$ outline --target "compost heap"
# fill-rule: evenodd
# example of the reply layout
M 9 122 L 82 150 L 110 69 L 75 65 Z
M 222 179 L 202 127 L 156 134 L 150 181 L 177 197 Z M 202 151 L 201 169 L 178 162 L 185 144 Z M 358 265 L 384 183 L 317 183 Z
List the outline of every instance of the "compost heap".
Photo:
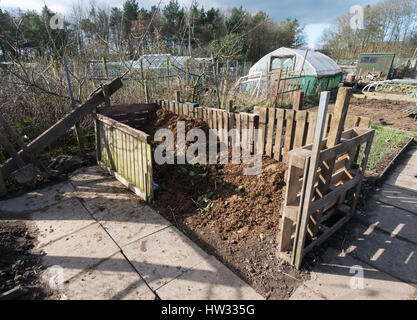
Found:
M 259 175 L 250 176 L 243 174 L 244 165 L 229 164 L 195 165 L 186 164 L 182 165 L 175 164 L 153 165 L 154 171 L 154 180 L 158 187 L 155 193 L 155 200 L 154 207 L 171 222 L 181 228 L 190 230 L 200 236 L 206 233 L 215 233 L 224 241 L 238 241 L 246 239 L 261 239 L 267 234 L 278 232 L 280 207 L 283 200 L 285 189 L 284 175 L 286 168 L 284 164 L 267 157 L 263 157 L 263 169 Z M 208 138 L 209 127 L 204 121 L 183 115 L 177 115 L 164 109 L 160 109 L 155 112 L 142 130 L 154 137 L 154 133 L 159 129 L 164 128 L 172 130 L 176 140 L 177 128 L 177 121 L 185 121 L 186 132 L 194 128 L 202 129 L 206 133 Z M 153 149 L 161 142 L 152 141 Z

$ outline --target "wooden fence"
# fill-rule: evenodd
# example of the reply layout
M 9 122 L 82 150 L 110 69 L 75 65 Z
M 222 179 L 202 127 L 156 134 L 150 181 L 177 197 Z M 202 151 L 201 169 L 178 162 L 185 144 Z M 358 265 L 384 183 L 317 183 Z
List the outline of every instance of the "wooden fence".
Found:
M 278 161 L 287 162 L 287 156 L 289 151 L 312 143 L 317 119 L 317 112 L 302 110 L 291 110 L 276 108 L 254 107 L 254 113 L 237 113 L 219 109 L 200 107 L 196 104 L 162 100 L 157 100 L 157 103 L 163 108 L 179 115 L 188 115 L 206 121 L 211 129 L 227 130 L 236 129 L 240 133 L 242 129 L 249 129 L 249 142 L 252 152 L 256 146 L 263 154 L 272 157 Z M 346 120 L 344 128 L 347 129 L 354 127 L 369 127 L 370 123 L 370 119 L 366 117 L 354 116 L 348 116 Z M 332 118 L 332 114 L 328 114 L 326 119 L 325 134 L 325 138 L 329 134 Z M 261 129 L 258 136 L 253 129 Z
M 258 142 L 258 137 L 255 130 L 259 128 L 259 116 L 254 114 L 246 113 L 237 113 L 231 112 L 221 109 L 199 107 L 198 104 L 190 103 L 182 103 L 174 101 L 161 100 L 157 100 L 157 103 L 163 108 L 179 115 L 186 115 L 205 121 L 211 129 L 217 130 L 220 132 L 227 132 L 232 129 L 235 129 L 238 137 L 240 137 L 241 147 L 249 146 L 250 152 L 253 153 Z M 220 142 L 231 145 L 232 141 L 231 137 L 224 134 L 219 135 Z M 248 130 L 244 133 L 243 133 L 244 129 Z
M 153 175 L 151 141 L 151 137 L 143 132 L 133 127 L 140 127 L 147 119 L 151 110 L 158 106 L 154 104 L 130 105 L 106 107 L 99 108 L 95 118 L 97 163 L 113 175 L 121 182 L 143 199 L 148 202 L 153 199 Z
M 275 108 L 255 107 L 253 112 L 259 116 L 259 129 L 262 129 L 262 134 L 260 147 L 263 153 L 279 161 L 285 162 L 289 151 L 312 143 L 313 141 L 317 118 L 317 112 L 302 110 L 292 110 Z M 345 123 L 344 130 L 356 127 L 361 127 L 368 128 L 370 124 L 370 119 L 366 117 L 356 116 L 348 116 Z M 331 128 L 332 114 L 328 113 L 325 124 L 324 133 L 324 137 L 327 137 Z

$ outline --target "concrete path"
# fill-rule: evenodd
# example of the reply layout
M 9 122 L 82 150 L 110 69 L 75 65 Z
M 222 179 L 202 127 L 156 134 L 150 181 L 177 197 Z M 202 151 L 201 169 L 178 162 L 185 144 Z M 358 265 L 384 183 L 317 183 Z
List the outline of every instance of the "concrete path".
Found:
M 69 181 L 12 199 L 0 202 L 0 214 L 17 219 L 25 219 L 39 229 L 37 248 L 43 251 L 43 263 L 47 268 L 42 276 L 46 284 L 57 290 L 56 298 L 61 299 L 263 299 L 253 289 L 212 256 L 208 255 L 161 216 L 142 202 L 121 184 L 97 167 L 89 167 L 72 174 Z
M 407 152 L 407 156 L 394 170 L 387 179 L 382 187 L 373 197 L 368 204 L 369 210 L 359 213 L 338 235 L 328 240 L 331 246 L 322 257 L 322 262 L 314 267 L 311 280 L 306 282 L 294 292 L 290 299 L 417 299 L 417 152 L 417 148 L 413 147 Z

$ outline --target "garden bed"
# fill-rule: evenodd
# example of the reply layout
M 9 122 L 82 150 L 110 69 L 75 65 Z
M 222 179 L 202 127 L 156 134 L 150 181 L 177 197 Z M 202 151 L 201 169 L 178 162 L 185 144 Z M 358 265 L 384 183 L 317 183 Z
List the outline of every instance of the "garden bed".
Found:
M 372 127 L 375 131 L 374 141 L 370 152 L 366 175 L 367 180 L 374 181 L 381 180 L 395 162 L 405 148 L 410 144 L 413 139 L 410 135 L 404 131 L 381 127 L 381 126 L 372 125 Z

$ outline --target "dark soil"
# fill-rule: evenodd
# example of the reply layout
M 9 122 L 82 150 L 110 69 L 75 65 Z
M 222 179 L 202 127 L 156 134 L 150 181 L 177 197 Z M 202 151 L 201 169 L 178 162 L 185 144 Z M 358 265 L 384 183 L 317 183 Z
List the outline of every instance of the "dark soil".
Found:
M 154 180 L 159 186 L 155 196 L 153 207 L 204 249 L 217 257 L 261 294 L 270 299 L 284 299 L 289 297 L 302 281 L 308 278 L 308 273 L 297 270 L 276 256 L 277 249 L 276 236 L 279 230 L 281 204 L 285 195 L 285 186 L 284 177 L 286 168 L 284 164 L 263 156 L 263 169 L 259 175 L 251 176 L 243 174 L 244 165 L 229 164 L 205 165 L 196 164 L 172 165 L 154 165 Z M 186 131 L 196 127 L 208 132 L 208 128 L 205 122 L 185 116 L 179 116 L 160 108 L 143 131 L 153 135 L 158 128 L 169 128 L 176 134 L 177 120 L 186 121 Z
M 348 115 L 362 116 L 369 117 L 372 124 L 381 125 L 379 119 L 383 118 L 387 120 L 387 125 L 383 127 L 395 128 L 411 132 L 417 132 L 417 119 L 410 118 L 407 113 L 400 111 L 404 108 L 415 105 L 415 103 L 404 101 L 378 100 L 374 99 L 369 99 L 351 98 L 348 113 Z M 334 104 L 330 104 L 329 107 L 329 112 L 333 112 Z M 308 110 L 313 111 L 319 107 L 314 107 Z
M 10 296 L 13 299 L 44 299 L 51 294 L 40 284 L 39 277 L 42 270 L 41 263 L 41 256 L 37 253 L 33 251 L 36 239 L 33 235 L 37 232 L 31 229 L 22 221 L 0 221 L 0 293 L 4 293 L 17 287 L 21 288 L 18 295 Z
M 78 169 L 87 166 L 96 165 L 95 152 L 83 155 L 83 157 L 70 155 L 61 155 L 53 159 L 45 158 L 47 159 L 40 159 L 43 164 L 50 170 L 50 177 L 40 172 L 40 170 L 36 167 L 36 176 L 30 183 L 23 185 L 18 184 L 10 178 L 6 180 L 7 194 L 0 198 L 2 200 L 10 199 L 34 190 L 50 186 L 68 179 L 68 175 Z

